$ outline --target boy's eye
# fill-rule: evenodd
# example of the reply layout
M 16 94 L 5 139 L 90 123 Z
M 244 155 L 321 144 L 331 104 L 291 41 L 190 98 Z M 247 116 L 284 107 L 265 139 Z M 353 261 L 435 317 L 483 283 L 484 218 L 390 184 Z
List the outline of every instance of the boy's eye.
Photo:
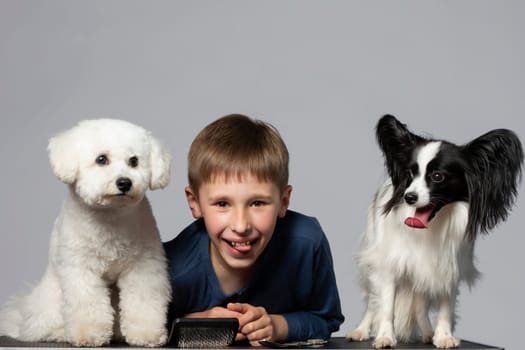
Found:
M 215 203 L 216 206 L 222 208 L 227 207 L 228 203 L 225 201 L 219 201 Z
M 253 202 L 252 205 L 252 206 L 257 207 L 263 206 L 266 203 L 260 200 L 257 200 Z

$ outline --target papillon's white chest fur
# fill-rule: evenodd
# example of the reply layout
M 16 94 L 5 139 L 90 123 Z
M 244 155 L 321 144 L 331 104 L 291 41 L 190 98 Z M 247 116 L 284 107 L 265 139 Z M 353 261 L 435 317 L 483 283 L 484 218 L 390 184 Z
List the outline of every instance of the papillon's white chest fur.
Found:
M 473 263 L 476 234 L 487 232 L 506 218 L 517 194 L 517 187 L 520 180 L 523 155 L 520 141 L 512 131 L 502 129 L 494 130 L 461 147 L 445 141 L 425 139 L 412 133 L 394 117 L 387 115 L 380 119 L 377 128 L 377 138 L 385 157 L 385 163 L 390 177 L 377 192 L 368 212 L 367 225 L 362 237 L 357 258 L 366 305 L 364 316 L 357 328 L 347 334 L 347 338 L 357 341 L 367 340 L 373 336 L 375 348 L 394 347 L 398 341 L 407 342 L 418 341 L 431 342 L 438 348 L 458 347 L 461 341 L 453 336 L 456 300 L 460 283 L 464 282 L 471 286 L 480 275 Z M 432 323 L 428 315 L 431 309 L 436 309 L 436 320 Z

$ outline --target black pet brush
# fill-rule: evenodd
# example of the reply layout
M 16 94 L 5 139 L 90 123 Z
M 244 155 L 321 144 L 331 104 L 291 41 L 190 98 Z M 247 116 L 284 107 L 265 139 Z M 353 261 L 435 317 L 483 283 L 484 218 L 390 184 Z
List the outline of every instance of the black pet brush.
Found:
M 239 325 L 237 318 L 176 318 L 172 324 L 169 336 L 168 345 L 180 348 L 212 348 L 225 347 L 232 344 L 238 331 Z

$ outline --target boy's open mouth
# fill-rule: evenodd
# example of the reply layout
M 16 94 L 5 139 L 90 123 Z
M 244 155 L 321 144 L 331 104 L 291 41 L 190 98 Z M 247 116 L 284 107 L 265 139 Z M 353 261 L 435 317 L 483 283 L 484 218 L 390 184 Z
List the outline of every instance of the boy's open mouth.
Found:
M 246 252 L 250 251 L 252 246 L 257 240 L 256 238 L 255 240 L 247 241 L 241 241 L 243 242 L 235 241 L 231 241 L 225 240 L 226 243 L 236 250 L 242 252 Z

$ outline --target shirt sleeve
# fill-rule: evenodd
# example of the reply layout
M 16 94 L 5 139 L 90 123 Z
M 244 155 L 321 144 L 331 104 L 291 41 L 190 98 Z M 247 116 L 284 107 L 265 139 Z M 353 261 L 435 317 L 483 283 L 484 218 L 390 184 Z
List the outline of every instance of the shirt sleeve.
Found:
M 288 324 L 288 341 L 304 340 L 317 338 L 322 339 L 329 339 L 332 332 L 337 331 L 344 320 L 341 310 L 340 302 L 329 244 L 324 234 L 319 246 L 314 253 L 313 263 L 312 278 L 314 282 L 310 292 L 309 309 L 305 310 L 283 314 Z

